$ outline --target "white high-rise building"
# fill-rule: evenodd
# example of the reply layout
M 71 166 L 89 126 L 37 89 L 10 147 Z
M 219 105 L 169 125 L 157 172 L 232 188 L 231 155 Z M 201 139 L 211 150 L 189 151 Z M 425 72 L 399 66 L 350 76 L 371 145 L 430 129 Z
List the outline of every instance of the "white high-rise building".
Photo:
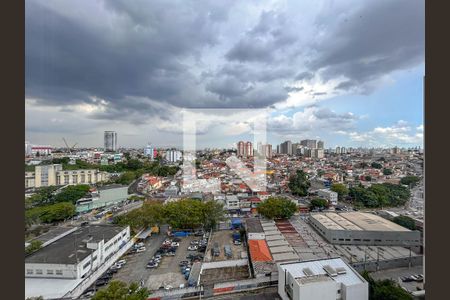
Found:
M 153 147 L 149 144 L 144 148 L 144 155 L 148 157 L 150 160 L 154 160 L 155 156 L 154 158 L 154 152 L 155 152 Z
M 181 151 L 175 150 L 169 150 L 167 151 L 166 152 L 166 160 L 170 162 L 176 162 L 182 159 L 182 155 Z
M 105 131 L 104 134 L 104 150 L 106 151 L 113 152 L 117 151 L 117 133 L 114 131 Z

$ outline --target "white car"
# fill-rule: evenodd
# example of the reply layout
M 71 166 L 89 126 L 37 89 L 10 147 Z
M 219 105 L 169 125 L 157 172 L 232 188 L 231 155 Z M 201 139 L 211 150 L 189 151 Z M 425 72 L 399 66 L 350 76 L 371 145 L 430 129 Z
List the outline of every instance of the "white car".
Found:
M 173 247 L 179 247 L 179 243 L 177 242 L 172 242 L 171 245 Z
M 164 288 L 167 290 L 173 289 L 174 288 L 170 285 L 166 285 Z
M 192 245 L 188 247 L 187 250 L 192 251 L 194 251 L 198 249 L 199 248 L 195 245 Z
M 125 264 L 126 264 L 126 260 L 124 259 L 117 261 L 116 264 L 121 265 L 121 266 Z
M 139 248 L 135 251 L 138 253 L 147 251 L 146 250 L 146 248 L 145 247 L 140 247 L 142 248 Z
M 145 246 L 143 242 L 139 242 L 141 243 L 135 244 L 135 246 L 136 248 L 140 248 Z

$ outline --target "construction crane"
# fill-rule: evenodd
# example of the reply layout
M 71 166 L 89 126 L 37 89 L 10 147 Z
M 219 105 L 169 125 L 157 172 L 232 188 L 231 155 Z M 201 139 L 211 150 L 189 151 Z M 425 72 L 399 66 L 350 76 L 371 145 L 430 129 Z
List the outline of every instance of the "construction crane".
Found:
M 64 137 L 62 138 L 69 152 L 69 154 L 72 154 L 72 151 L 71 150 L 79 143 L 76 143 L 71 147 L 70 148 L 65 138 Z

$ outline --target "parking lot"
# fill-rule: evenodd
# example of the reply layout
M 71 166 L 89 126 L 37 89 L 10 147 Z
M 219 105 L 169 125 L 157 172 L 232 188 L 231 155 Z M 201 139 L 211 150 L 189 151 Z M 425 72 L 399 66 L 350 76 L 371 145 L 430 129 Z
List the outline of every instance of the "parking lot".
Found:
M 242 244 L 240 245 L 234 245 L 232 236 L 233 232 L 232 230 L 222 230 L 218 231 L 214 231 L 212 235 L 212 239 L 210 242 L 209 250 L 213 247 L 214 243 L 218 243 L 219 248 L 220 252 L 219 256 L 212 256 L 210 250 L 205 255 L 205 261 L 221 261 L 231 259 L 241 259 L 244 254 L 245 257 L 246 252 Z M 230 245 L 232 252 L 232 257 L 228 258 L 225 256 L 224 249 L 224 245 Z
M 148 262 L 159 247 L 166 237 L 166 235 L 162 234 L 159 235 L 155 234 L 148 238 L 144 243 L 146 248 L 145 252 L 131 254 L 124 257 L 127 262 L 113 277 L 114 280 L 118 280 L 123 281 L 128 283 L 135 282 L 139 283 L 143 280 L 145 282 L 151 274 L 152 270 L 145 268 Z
M 179 237 L 179 246 L 174 256 L 163 256 L 158 267 L 154 269 L 146 269 L 150 272 L 146 282 L 146 287 L 152 290 L 157 290 L 163 286 L 165 287 L 169 285 L 173 288 L 179 288 L 182 284 L 186 285 L 187 281 L 182 273 L 181 274 L 179 263 L 183 261 L 189 260 L 185 257 L 189 254 L 195 254 L 199 252 L 195 251 L 190 251 L 186 249 L 190 246 L 190 242 L 194 240 L 198 240 L 201 238 L 194 236 L 190 236 L 186 237 Z M 163 239 L 153 252 L 148 258 L 148 261 L 153 254 L 160 246 L 164 239 Z M 145 268 L 146 261 L 143 267 Z
M 417 282 L 413 281 L 409 282 L 403 282 L 400 277 L 406 277 L 419 274 L 424 274 L 424 270 L 422 266 L 416 266 L 409 268 L 398 268 L 394 269 L 386 270 L 370 273 L 373 278 L 379 280 L 387 279 L 391 279 L 399 283 L 399 284 L 410 292 L 415 291 L 419 288 L 423 290 L 423 282 Z

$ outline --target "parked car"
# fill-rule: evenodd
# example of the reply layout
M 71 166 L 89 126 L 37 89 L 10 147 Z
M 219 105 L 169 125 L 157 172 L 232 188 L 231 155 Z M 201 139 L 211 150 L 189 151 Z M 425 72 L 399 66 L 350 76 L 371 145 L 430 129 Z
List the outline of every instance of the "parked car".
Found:
M 157 268 L 159 264 L 155 262 L 149 262 L 146 267 L 149 268 Z
M 146 248 L 144 247 L 142 247 L 136 250 L 137 253 L 144 252 L 146 251 Z
M 192 245 L 198 245 L 199 243 L 199 241 L 198 240 L 194 240 L 189 243 Z
M 103 286 L 107 284 L 108 284 L 109 281 L 108 280 L 100 279 L 95 282 L 95 286 L 100 287 L 98 286 Z
M 125 265 L 126 264 L 126 260 L 124 259 L 122 259 L 118 261 L 117 260 L 116 264 Z
M 234 240 L 233 243 L 235 245 L 241 245 L 241 241 L 239 240 Z
M 179 267 L 180 266 L 188 265 L 189 263 L 189 261 L 185 260 L 184 261 L 180 261 L 179 263 Z
M 177 242 L 172 242 L 171 245 L 173 247 L 179 247 L 179 243 Z
M 192 245 L 188 247 L 187 250 L 191 251 L 195 251 L 199 248 L 197 246 L 193 245 Z

